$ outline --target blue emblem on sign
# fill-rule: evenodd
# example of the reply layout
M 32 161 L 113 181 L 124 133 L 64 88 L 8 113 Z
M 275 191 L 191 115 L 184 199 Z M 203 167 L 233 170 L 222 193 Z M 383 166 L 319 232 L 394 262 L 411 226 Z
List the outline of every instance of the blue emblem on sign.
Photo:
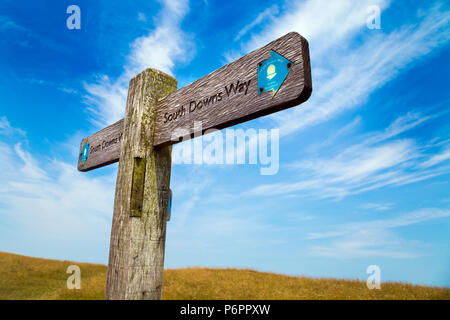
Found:
M 172 198 L 172 191 L 173 190 L 169 189 L 168 207 L 168 219 L 166 220 L 170 221 L 171 215 Z
M 81 154 L 81 160 L 83 164 L 84 164 L 84 163 L 87 159 L 89 155 L 89 144 L 87 143 L 85 143 L 82 149 Z
M 285 58 L 279 54 L 272 50 L 271 51 L 271 56 L 269 59 L 265 60 L 258 64 L 258 95 L 260 95 L 264 92 L 272 91 L 273 93 L 272 98 L 276 94 L 287 76 L 294 63 Z

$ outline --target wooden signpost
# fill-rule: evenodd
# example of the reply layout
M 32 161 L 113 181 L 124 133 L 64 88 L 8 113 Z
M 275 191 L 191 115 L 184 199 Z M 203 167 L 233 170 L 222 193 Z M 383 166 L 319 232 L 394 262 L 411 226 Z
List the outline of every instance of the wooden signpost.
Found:
M 158 70 L 148 69 L 139 74 L 130 81 L 128 93 L 125 118 L 82 140 L 78 164 L 79 171 L 87 171 L 116 162 L 120 159 L 116 187 L 113 221 L 111 236 L 106 295 L 106 299 L 161 299 L 166 227 L 168 215 L 170 189 L 171 145 L 185 139 L 202 134 L 209 129 L 221 129 L 300 104 L 308 99 L 312 90 L 308 42 L 297 33 L 292 32 L 176 91 L 176 80 Z M 196 128 L 195 123 L 201 123 L 201 129 Z

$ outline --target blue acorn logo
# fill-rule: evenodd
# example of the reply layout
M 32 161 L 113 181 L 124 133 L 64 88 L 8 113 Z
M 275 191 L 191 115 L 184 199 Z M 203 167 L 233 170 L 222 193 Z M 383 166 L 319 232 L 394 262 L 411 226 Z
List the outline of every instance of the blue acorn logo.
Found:
M 271 54 L 270 58 L 263 61 L 258 64 L 258 68 L 257 72 L 258 76 L 258 95 L 260 95 L 264 92 L 272 91 L 272 99 L 280 88 L 294 64 L 294 63 L 271 49 Z
M 85 143 L 82 149 L 81 154 L 81 160 L 83 164 L 84 164 L 87 159 L 89 155 L 89 144 L 87 143 Z

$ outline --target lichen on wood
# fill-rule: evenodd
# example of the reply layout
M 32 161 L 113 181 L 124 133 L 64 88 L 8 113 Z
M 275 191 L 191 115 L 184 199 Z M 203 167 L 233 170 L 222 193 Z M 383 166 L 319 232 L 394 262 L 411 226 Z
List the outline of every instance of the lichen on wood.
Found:
M 147 69 L 130 80 L 122 139 L 114 205 L 114 212 L 110 246 L 106 294 L 106 299 L 161 299 L 167 215 L 167 201 L 164 200 L 168 193 L 170 182 L 171 160 L 171 147 L 155 148 L 153 142 L 157 104 L 159 100 L 176 90 L 177 82 L 174 78 L 160 71 L 153 69 Z

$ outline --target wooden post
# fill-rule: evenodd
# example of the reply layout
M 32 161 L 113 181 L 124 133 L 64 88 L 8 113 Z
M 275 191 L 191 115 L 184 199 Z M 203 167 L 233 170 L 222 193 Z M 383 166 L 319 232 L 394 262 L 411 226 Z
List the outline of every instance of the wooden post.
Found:
M 297 33 L 291 32 L 246 55 L 176 91 L 177 83 L 175 79 L 157 70 L 148 69 L 131 79 L 128 93 L 125 118 L 81 140 L 78 162 L 78 171 L 89 171 L 119 161 L 119 167 L 116 188 L 107 280 L 106 299 L 161 299 L 166 230 L 168 210 L 171 163 L 171 145 L 180 141 L 174 134 L 183 128 L 182 138 L 195 137 L 195 133 L 205 134 L 210 128 L 221 129 L 294 106 L 304 102 L 310 97 L 312 90 L 308 41 Z M 195 122 L 202 122 L 202 132 L 197 132 Z
M 106 294 L 106 299 L 162 299 L 162 290 L 168 198 L 169 194 L 171 163 L 171 146 L 159 147 L 153 146 L 158 101 L 176 90 L 177 86 L 177 80 L 155 69 L 147 69 L 132 79 L 129 86 L 120 152 L 120 158 L 115 195 L 114 212 L 111 235 Z
M 297 33 L 291 32 L 197 80 L 160 100 L 157 108 L 153 139 L 153 146 L 160 147 L 177 143 L 179 139 L 173 135 L 180 131 L 182 140 L 187 138 L 206 133 L 209 129 L 221 129 L 282 110 L 305 102 L 310 96 L 312 91 L 311 72 L 308 41 Z M 120 157 L 120 142 L 123 135 L 124 119 L 123 119 L 81 140 L 78 164 L 78 171 L 89 171 L 119 161 Z M 201 133 L 196 126 L 197 121 L 202 123 Z

